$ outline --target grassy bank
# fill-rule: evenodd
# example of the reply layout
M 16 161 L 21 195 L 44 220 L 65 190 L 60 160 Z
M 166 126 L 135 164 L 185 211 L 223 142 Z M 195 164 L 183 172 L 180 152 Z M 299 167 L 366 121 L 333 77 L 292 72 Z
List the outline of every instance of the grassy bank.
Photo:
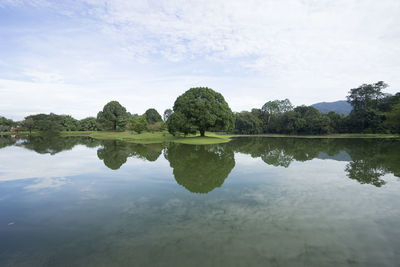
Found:
M 212 144 L 229 142 L 231 139 L 227 136 L 220 136 L 213 133 L 206 133 L 206 137 L 201 137 L 198 135 L 190 135 L 185 137 L 182 135 L 173 136 L 166 131 L 160 132 L 153 132 L 155 133 L 146 132 L 139 134 L 130 131 L 120 132 L 100 132 L 62 132 L 61 135 L 64 136 L 87 136 L 95 139 L 104 140 L 119 140 L 128 142 L 144 144 L 158 143 L 177 142 L 175 143 L 194 144 L 198 145 L 205 144 Z

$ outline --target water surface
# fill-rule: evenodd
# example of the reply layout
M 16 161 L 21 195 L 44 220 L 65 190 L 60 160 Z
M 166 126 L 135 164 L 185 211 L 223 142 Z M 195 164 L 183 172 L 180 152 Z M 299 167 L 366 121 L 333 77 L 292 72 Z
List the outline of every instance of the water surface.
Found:
M 280 138 L 238 138 L 227 144 L 199 146 L 172 144 L 137 145 L 116 141 L 100 141 L 81 137 L 58 138 L 33 137 L 26 140 L 0 136 L 0 266 L 397 266 L 400 261 L 400 142 L 395 140 L 369 139 L 302 139 Z

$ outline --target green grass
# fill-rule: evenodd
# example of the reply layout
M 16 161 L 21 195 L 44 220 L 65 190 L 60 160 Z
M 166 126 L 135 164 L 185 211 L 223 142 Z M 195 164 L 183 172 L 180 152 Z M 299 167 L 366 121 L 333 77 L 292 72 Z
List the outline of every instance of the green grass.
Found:
M 119 140 L 134 143 L 146 144 L 175 142 L 178 143 L 198 145 L 224 143 L 229 142 L 230 138 L 227 136 L 219 136 L 212 133 L 207 132 L 205 137 L 201 137 L 197 135 L 190 135 L 186 137 L 182 135 L 173 136 L 166 131 L 153 133 L 149 132 L 144 132 L 140 134 L 131 131 L 117 132 L 104 132 L 101 131 L 97 132 L 62 132 L 60 136 L 88 136 L 95 139 L 104 140 Z

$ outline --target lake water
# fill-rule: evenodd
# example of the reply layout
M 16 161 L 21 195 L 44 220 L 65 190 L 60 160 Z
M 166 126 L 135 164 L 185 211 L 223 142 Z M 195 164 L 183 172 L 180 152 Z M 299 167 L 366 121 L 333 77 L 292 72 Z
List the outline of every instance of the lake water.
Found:
M 88 138 L 47 138 L 37 137 L 27 140 L 0 136 L 0 266 L 324 266 L 400 266 L 400 141 L 372 139 L 302 139 L 280 138 L 238 138 L 229 143 L 217 145 L 196 146 L 177 144 L 138 145 L 114 141 L 99 141 Z

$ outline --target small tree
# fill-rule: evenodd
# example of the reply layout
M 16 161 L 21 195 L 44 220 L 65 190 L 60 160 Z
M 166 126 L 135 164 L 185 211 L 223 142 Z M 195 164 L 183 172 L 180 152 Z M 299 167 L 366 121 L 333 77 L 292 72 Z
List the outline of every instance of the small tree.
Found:
M 155 123 L 157 122 L 161 122 L 162 120 L 161 116 L 158 112 L 158 111 L 153 108 L 149 108 L 145 113 L 146 119 L 149 124 Z
M 130 125 L 129 129 L 130 129 L 138 133 L 139 134 L 145 130 L 147 129 L 148 124 L 144 115 L 140 116 L 139 116 L 130 119 Z
M 31 135 L 32 130 L 34 127 L 34 122 L 32 118 L 28 118 L 23 121 L 22 122 L 22 127 L 23 127 L 29 131 Z
M 171 109 L 167 109 L 164 111 L 163 118 L 164 122 L 167 122 L 168 120 L 168 119 L 173 112 Z

